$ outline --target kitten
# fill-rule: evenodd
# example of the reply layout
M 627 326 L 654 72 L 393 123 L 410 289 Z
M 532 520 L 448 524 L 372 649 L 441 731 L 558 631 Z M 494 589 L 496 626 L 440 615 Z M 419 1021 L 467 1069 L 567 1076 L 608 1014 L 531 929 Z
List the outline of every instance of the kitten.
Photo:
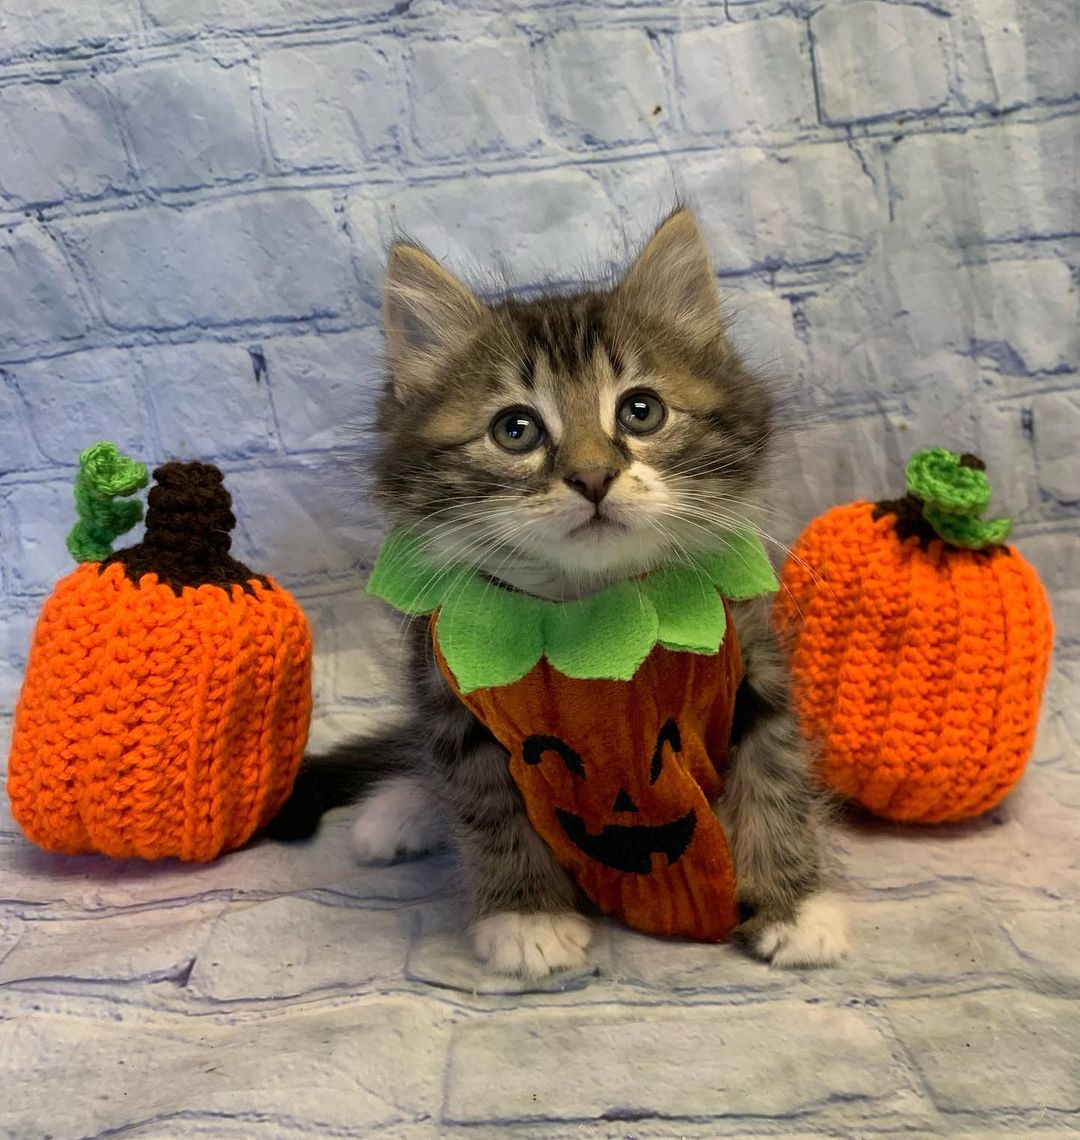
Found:
M 390 519 L 419 528 L 440 559 L 470 562 L 501 583 L 553 600 L 571 599 L 722 543 L 724 531 L 744 526 L 755 499 L 771 433 L 770 399 L 727 342 L 706 248 L 691 213 L 680 208 L 663 222 L 620 282 L 609 290 L 484 303 L 422 250 L 404 242 L 391 249 L 384 292 L 389 375 L 378 418 L 377 492 Z M 376 862 L 420 853 L 451 836 L 461 850 L 477 953 L 499 971 L 537 976 L 582 962 L 591 927 L 575 908 L 575 888 L 528 820 L 503 748 L 452 694 L 434 661 L 428 621 L 414 623 L 410 651 L 413 722 L 379 737 L 344 743 L 327 756 L 310 758 L 270 834 L 283 839 L 311 835 L 325 809 L 360 799 L 354 840 L 361 857 Z M 738 692 L 726 788 L 715 808 L 727 832 L 737 872 L 742 922 L 735 935 L 752 952 L 778 966 L 828 964 L 845 953 L 844 914 L 824 889 L 818 796 L 812 788 L 789 700 L 785 670 L 769 625 L 769 598 L 732 606 L 746 674 Z

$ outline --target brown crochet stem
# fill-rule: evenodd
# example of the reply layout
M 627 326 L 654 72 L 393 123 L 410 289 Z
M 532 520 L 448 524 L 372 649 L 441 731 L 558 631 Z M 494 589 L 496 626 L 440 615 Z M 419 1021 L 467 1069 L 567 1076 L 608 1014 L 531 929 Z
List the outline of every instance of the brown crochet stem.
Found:
M 225 488 L 221 471 L 213 465 L 197 462 L 163 464 L 152 473 L 156 484 L 149 492 L 145 534 L 142 542 L 114 553 L 101 563 L 102 569 L 114 563 L 121 563 L 129 579 L 136 584 L 146 573 L 156 573 L 159 580 L 179 594 L 185 586 L 215 585 L 225 589 L 237 584 L 250 593 L 252 578 L 269 587 L 269 581 L 230 556 L 231 532 L 237 521 L 231 509 L 231 496 Z
M 916 537 L 921 548 L 925 549 L 933 541 L 942 539 L 924 517 L 922 500 L 909 492 L 899 499 L 880 501 L 874 504 L 872 516 L 875 521 L 886 515 L 896 515 L 895 530 L 898 537 L 902 542 L 911 537 Z M 962 453 L 959 462 L 959 466 L 984 471 L 986 465 L 980 458 L 970 453 Z

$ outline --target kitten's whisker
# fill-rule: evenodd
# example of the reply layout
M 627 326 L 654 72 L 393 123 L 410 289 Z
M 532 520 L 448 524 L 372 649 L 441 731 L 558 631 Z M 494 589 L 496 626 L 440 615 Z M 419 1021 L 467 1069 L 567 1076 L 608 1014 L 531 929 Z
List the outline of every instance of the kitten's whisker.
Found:
M 776 516 L 781 519 L 790 521 L 794 518 L 790 513 L 757 501 L 746 503 L 739 499 L 732 497 L 722 490 L 703 487 L 698 481 L 691 481 L 688 486 L 682 477 L 668 481 L 674 485 L 670 488 L 682 497 L 705 503 L 725 503 L 730 502 L 745 506 L 753 513 L 761 512 Z
M 786 557 L 794 561 L 812 575 L 816 583 L 831 591 L 831 587 L 818 573 L 814 567 L 794 551 L 790 546 L 771 535 L 759 524 L 747 517 L 736 512 L 731 512 L 735 517 L 745 522 L 747 526 L 752 527 L 761 538 L 783 551 Z
M 732 516 L 739 520 L 752 529 L 765 541 L 769 542 L 784 552 L 786 556 L 794 561 L 808 572 L 820 587 L 834 594 L 833 589 L 829 583 L 819 575 L 815 568 L 798 555 L 787 545 L 766 532 L 756 523 L 742 515 L 736 513 Z M 793 600 L 798 608 L 798 604 L 781 577 L 781 585 Z M 722 517 L 714 512 L 713 517 L 715 521 L 726 522 Z M 681 516 L 690 522 L 689 518 L 684 512 Z
M 720 476 L 741 466 L 748 460 L 761 452 L 764 448 L 757 448 L 752 450 L 734 454 L 728 454 L 721 457 L 709 457 L 690 463 L 677 464 L 668 469 L 668 474 L 672 476 L 697 477 L 706 476 Z

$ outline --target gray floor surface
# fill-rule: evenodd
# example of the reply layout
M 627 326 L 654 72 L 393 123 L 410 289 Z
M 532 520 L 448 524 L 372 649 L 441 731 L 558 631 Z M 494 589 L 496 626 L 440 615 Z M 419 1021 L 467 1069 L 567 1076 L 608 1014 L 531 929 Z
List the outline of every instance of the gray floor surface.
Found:
M 1075 703 L 1080 666 L 1065 664 L 1054 673 L 1035 759 L 1018 791 L 989 817 L 970 825 L 930 830 L 847 820 L 838 831 L 857 941 L 851 961 L 829 971 L 781 972 L 743 958 L 730 948 L 666 943 L 603 925 L 584 971 L 535 988 L 486 976 L 459 936 L 454 861 L 446 855 L 385 868 L 358 868 L 349 855 L 347 815 L 340 815 L 308 846 L 259 845 L 202 868 L 49 856 L 28 846 L 5 816 L 0 836 L 0 1135 L 14 1138 L 383 1136 L 388 1138 L 842 1136 L 1026 1136 L 1080 1129 L 1080 828 L 1080 716 Z

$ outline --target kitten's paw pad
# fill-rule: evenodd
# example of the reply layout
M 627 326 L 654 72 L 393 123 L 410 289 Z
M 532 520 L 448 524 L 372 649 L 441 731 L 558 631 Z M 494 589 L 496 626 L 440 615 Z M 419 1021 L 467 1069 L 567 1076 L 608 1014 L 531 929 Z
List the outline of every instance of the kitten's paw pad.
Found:
M 498 973 L 541 979 L 554 971 L 580 966 L 584 963 L 592 932 L 590 921 L 575 913 L 548 914 L 507 912 L 480 919 L 472 928 L 474 946 L 479 957 Z
M 414 781 L 402 778 L 388 781 L 375 789 L 371 795 L 361 802 L 352 830 L 353 852 L 359 861 L 367 863 L 384 863 L 423 854 L 439 846 L 443 838 L 437 814 L 427 793 Z
M 800 906 L 793 921 L 768 924 L 754 939 L 754 950 L 774 966 L 782 968 L 825 966 L 835 964 L 848 953 L 848 936 L 846 911 L 842 903 L 835 895 L 823 893 L 806 899 Z

